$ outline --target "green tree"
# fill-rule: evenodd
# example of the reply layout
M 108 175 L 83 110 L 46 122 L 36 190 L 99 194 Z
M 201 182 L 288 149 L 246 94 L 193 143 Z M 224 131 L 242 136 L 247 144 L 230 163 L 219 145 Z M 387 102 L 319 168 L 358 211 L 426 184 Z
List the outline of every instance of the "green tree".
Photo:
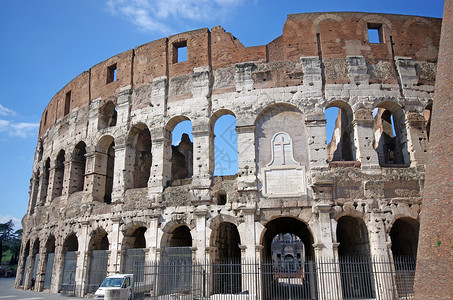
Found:
M 13 233 L 13 229 L 14 225 L 11 219 L 8 222 L 4 223 L 0 223 L 0 252 L 1 250 L 0 257 L 0 265 L 1 265 L 3 253 L 3 246 L 4 242 L 6 245 L 11 240 Z

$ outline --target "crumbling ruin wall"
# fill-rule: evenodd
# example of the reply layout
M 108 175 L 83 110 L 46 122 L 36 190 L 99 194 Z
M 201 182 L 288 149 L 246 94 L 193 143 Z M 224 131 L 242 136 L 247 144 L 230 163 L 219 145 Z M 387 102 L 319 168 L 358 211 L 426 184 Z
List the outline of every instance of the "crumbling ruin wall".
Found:
M 24 235 L 16 285 L 29 289 L 35 258 L 39 260 L 35 289 L 61 291 L 65 256 L 68 251 L 77 251 L 77 268 L 74 281 L 80 295 L 88 292 L 88 266 L 92 249 L 105 249 L 96 242 L 109 240 L 107 272 L 121 272 L 125 268 L 128 250 L 135 247 L 143 248 L 147 260 L 158 260 L 165 248 L 177 245 L 191 247 L 194 260 L 219 260 L 222 253 L 240 253 L 241 258 L 264 259 L 270 256 L 270 235 L 288 232 L 299 237 L 307 249 L 307 255 L 333 257 L 355 251 L 374 256 L 392 257 L 391 229 L 396 220 L 418 224 L 423 190 L 428 137 L 429 111 L 433 96 L 441 20 L 423 17 L 361 13 L 309 13 L 289 15 L 280 37 L 264 46 L 246 47 L 220 27 L 191 31 L 154 41 L 114 56 L 94 66 L 74 79 L 55 95 L 43 112 L 33 170 L 28 211 L 23 220 Z M 236 117 L 238 172 L 233 177 L 214 177 L 214 125 L 223 114 Z M 337 107 L 343 111 L 342 131 L 350 134 L 347 143 L 340 138 L 332 140 L 336 148 L 346 147 L 348 155 L 330 162 L 326 139 L 324 110 L 329 107 Z M 172 150 L 172 130 L 185 119 L 192 122 L 193 141 L 187 141 Z M 55 256 L 51 285 L 45 283 L 46 258 L 53 247 Z M 359 245 L 342 240 L 349 230 L 368 232 Z M 241 252 L 228 243 L 218 244 L 222 236 L 234 236 Z M 187 48 L 187 61 L 178 61 L 178 48 Z M 380 40 L 370 43 L 368 30 L 376 30 Z M 181 157 L 172 156 L 178 150 Z

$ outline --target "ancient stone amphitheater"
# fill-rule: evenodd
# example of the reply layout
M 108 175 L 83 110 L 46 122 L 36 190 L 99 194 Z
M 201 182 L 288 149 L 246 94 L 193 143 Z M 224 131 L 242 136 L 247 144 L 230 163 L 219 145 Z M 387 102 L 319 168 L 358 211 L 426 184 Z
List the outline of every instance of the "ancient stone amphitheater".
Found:
M 281 35 L 266 45 L 245 48 L 232 34 L 219 27 L 199 29 L 160 39 L 113 56 L 77 76 L 54 96 L 43 112 L 34 162 L 28 210 L 23 220 L 24 233 L 15 287 L 56 292 L 69 290 L 78 295 L 93 293 L 106 273 L 131 272 L 133 263 L 158 261 L 175 254 L 208 263 L 237 259 L 258 262 L 292 259 L 305 260 L 324 258 L 334 259 L 352 256 L 396 260 L 397 256 L 416 257 L 428 138 L 441 25 L 441 19 L 400 15 L 340 12 L 296 14 L 288 15 Z M 214 125 L 226 115 L 236 119 L 237 147 L 231 152 L 238 164 L 237 174 L 215 177 L 215 162 L 223 149 L 215 146 Z M 338 116 L 331 142 L 327 144 L 325 110 L 338 107 Z M 182 121 L 190 121 L 191 129 L 178 144 L 172 143 L 174 128 Z M 311 298 L 326 299 L 319 275 L 311 284 Z M 271 246 L 288 234 L 296 241 L 290 252 Z M 242 281 L 242 289 L 259 298 L 256 290 Z M 373 289 L 374 297 L 386 294 L 377 284 Z M 178 54 L 187 50 L 187 59 Z

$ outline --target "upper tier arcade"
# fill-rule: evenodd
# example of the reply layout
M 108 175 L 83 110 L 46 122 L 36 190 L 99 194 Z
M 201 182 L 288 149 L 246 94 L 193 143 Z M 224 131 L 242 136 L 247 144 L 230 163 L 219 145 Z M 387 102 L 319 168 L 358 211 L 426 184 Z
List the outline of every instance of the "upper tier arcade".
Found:
M 40 138 L 57 121 L 75 109 L 89 106 L 94 100 L 111 98 L 115 103 L 118 92 L 124 89 L 142 90 L 149 99 L 153 92 L 152 84 L 156 79 L 166 77 L 165 83 L 168 93 L 163 101 L 170 102 L 193 97 L 191 90 L 179 88 L 180 83 L 190 81 L 195 68 L 208 68 L 215 74 L 217 70 L 225 70 L 238 64 L 248 62 L 274 64 L 298 60 L 302 57 L 316 56 L 321 59 L 323 66 L 323 84 L 346 84 L 355 82 L 357 78 L 351 78 L 348 68 L 358 68 L 358 74 L 368 74 L 368 83 L 399 84 L 402 90 L 407 87 L 406 79 L 413 85 L 433 85 L 435 77 L 435 68 L 431 63 L 436 62 L 439 42 L 441 19 L 424 17 L 356 12 L 334 12 L 330 13 L 289 14 L 284 26 L 282 35 L 266 45 L 251 47 L 245 47 L 232 35 L 219 26 L 209 29 L 205 28 L 178 34 L 142 45 L 114 56 L 94 66 L 71 81 L 54 96 L 44 111 L 41 120 L 39 134 Z M 253 70 L 253 89 L 303 85 L 303 70 L 295 71 L 287 64 L 282 68 L 268 68 L 268 70 Z M 232 91 L 236 88 L 233 82 L 213 82 L 212 94 Z M 364 66 L 351 66 L 345 59 L 349 56 L 359 56 L 364 58 Z M 187 47 L 187 60 L 179 62 L 177 52 L 180 47 Z M 368 35 L 369 30 L 377 31 L 379 41 L 370 42 Z M 414 67 L 416 74 L 406 68 L 408 64 Z

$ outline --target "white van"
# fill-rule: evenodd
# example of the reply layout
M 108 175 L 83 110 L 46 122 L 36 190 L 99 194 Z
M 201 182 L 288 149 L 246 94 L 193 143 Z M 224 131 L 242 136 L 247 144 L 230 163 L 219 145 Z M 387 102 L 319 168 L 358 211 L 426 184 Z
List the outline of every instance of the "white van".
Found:
M 95 293 L 94 299 L 99 300 L 105 299 L 104 298 L 107 290 L 119 290 L 119 294 L 121 295 L 120 299 L 129 299 L 129 300 L 133 299 L 133 274 L 114 274 L 106 277 L 100 286 Z

